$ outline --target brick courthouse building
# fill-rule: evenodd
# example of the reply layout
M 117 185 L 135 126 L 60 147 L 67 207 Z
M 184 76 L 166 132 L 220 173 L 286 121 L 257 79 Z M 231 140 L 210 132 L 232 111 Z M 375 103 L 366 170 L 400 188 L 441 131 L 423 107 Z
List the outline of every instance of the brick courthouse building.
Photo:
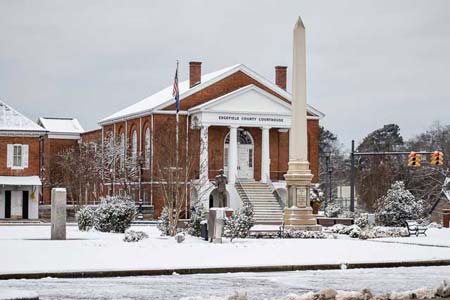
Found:
M 200 62 L 189 62 L 189 80 L 179 83 L 180 97 L 179 125 L 180 135 L 180 151 L 194 151 L 194 161 L 190 191 L 191 203 L 197 200 L 204 201 L 206 206 L 217 206 L 215 187 L 212 183 L 219 170 L 223 168 L 228 178 L 227 193 L 227 206 L 234 208 L 239 207 L 243 197 L 250 197 L 243 190 L 252 188 L 260 192 L 277 190 L 282 197 L 285 193 L 285 186 L 283 174 L 287 172 L 289 155 L 289 130 L 291 119 L 290 103 L 291 94 L 286 91 L 287 73 L 286 67 L 280 66 L 275 67 L 275 84 L 266 79 L 244 65 L 236 65 L 211 73 L 202 75 Z M 163 200 L 156 179 L 155 163 L 165 155 L 158 148 L 161 137 L 173 134 L 175 125 L 175 106 L 172 92 L 173 86 L 169 87 L 100 121 L 101 130 L 83 134 L 82 138 L 87 141 L 113 135 L 125 144 L 126 155 L 137 156 L 139 152 L 145 162 L 141 181 L 145 205 L 154 207 L 155 217 L 159 215 L 163 205 Z M 318 181 L 319 120 L 325 115 L 308 105 L 308 129 L 309 157 L 314 182 Z M 276 211 L 280 209 L 268 195 L 268 207 L 272 206 Z M 116 193 L 120 187 L 115 186 Z

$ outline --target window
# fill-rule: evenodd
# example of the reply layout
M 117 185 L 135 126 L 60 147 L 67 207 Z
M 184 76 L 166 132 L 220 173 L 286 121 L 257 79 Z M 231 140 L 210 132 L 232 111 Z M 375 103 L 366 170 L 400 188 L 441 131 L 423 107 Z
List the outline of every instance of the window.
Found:
M 28 168 L 28 145 L 14 144 L 8 144 L 7 147 L 7 168 L 16 169 L 21 169 Z
M 120 138 L 120 167 L 122 170 L 125 166 L 125 134 L 123 133 L 121 133 Z
M 137 160 L 137 146 L 138 148 L 137 141 L 137 134 L 136 130 L 133 130 L 132 135 L 132 160 L 133 164 L 136 164 Z
M 22 167 L 22 145 L 14 145 L 13 148 L 13 167 Z
M 249 149 L 248 154 L 249 152 L 249 156 L 248 163 L 249 167 L 252 168 L 253 166 L 253 149 Z
M 150 133 L 150 129 L 151 128 L 147 127 L 145 133 L 145 151 L 144 156 L 145 154 L 145 168 L 149 169 L 150 168 L 150 164 L 151 158 L 150 159 L 151 153 L 151 142 Z

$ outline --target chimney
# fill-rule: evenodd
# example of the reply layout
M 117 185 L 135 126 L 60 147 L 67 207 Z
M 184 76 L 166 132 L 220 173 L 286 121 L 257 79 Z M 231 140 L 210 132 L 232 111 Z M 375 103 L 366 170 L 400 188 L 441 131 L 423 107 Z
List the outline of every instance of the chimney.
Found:
M 286 90 L 287 78 L 287 67 L 285 66 L 275 66 L 275 84 L 284 90 Z
M 201 62 L 192 61 L 190 62 L 189 63 L 189 87 L 191 88 L 196 85 L 201 83 Z

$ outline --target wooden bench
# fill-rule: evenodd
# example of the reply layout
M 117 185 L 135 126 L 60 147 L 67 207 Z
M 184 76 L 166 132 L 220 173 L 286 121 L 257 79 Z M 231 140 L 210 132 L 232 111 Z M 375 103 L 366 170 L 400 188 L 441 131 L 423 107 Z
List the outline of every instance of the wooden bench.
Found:
M 409 220 L 405 221 L 405 223 L 408 232 L 408 236 L 411 236 L 412 234 L 418 236 L 421 234 L 425 235 L 426 237 L 426 232 L 428 228 L 425 226 L 420 224 L 415 221 Z

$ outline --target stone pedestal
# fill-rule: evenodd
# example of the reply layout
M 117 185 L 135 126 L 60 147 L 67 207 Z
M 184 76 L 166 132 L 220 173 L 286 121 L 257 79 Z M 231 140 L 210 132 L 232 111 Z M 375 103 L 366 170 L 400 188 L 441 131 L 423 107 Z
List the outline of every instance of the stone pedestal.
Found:
M 51 207 L 51 240 L 66 240 L 66 188 L 52 188 Z
M 313 176 L 310 171 L 308 162 L 290 161 L 289 166 L 288 173 L 284 175 L 287 182 L 288 190 L 288 205 L 284 210 L 284 220 L 285 228 L 288 229 L 312 231 L 321 231 L 321 226 L 317 224 L 317 220 L 310 205 L 310 190 L 311 180 Z

